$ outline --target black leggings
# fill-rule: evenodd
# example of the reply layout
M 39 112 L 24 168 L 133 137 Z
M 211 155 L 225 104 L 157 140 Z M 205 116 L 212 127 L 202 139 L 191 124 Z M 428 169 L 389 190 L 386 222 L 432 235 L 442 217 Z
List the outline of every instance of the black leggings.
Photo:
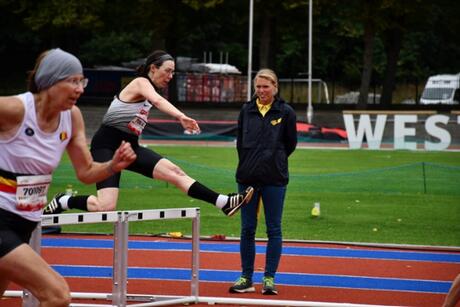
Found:
M 102 125 L 98 130 L 92 139 L 91 144 L 91 153 L 95 162 L 105 162 L 111 160 L 116 150 L 120 145 L 123 140 L 130 143 L 137 156 L 136 160 L 126 169 L 143 175 L 151 179 L 152 177 L 153 170 L 155 166 L 163 157 L 157 153 L 147 148 L 145 148 L 139 145 L 137 136 L 127 133 L 112 127 Z M 98 190 L 103 188 L 114 187 L 118 188 L 120 180 L 121 172 L 120 172 L 96 184 Z

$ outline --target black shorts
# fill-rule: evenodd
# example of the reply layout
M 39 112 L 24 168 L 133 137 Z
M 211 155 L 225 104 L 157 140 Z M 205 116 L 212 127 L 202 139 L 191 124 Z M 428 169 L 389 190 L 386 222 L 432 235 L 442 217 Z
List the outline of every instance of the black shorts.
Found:
M 123 140 L 130 143 L 137 156 L 136 160 L 126 169 L 143 175 L 151 179 L 152 177 L 153 170 L 155 166 L 163 157 L 157 153 L 149 149 L 139 145 L 137 136 L 127 133 L 112 127 L 102 125 L 98 130 L 92 139 L 91 144 L 91 152 L 93 159 L 97 162 L 105 162 L 111 160 L 116 150 L 120 145 Z M 98 190 L 102 188 L 114 187 L 118 188 L 120 180 L 121 172 L 119 172 L 103 181 L 97 183 L 96 186 Z
M 11 212 L 1 209 L 0 210 L 0 258 L 4 256 L 17 247 L 24 243 L 28 244 L 32 233 L 37 226 L 38 222 L 31 221 L 23 218 Z

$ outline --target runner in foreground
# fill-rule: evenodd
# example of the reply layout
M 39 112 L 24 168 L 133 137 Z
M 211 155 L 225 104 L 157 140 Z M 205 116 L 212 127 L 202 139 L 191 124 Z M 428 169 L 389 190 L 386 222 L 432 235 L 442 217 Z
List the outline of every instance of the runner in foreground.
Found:
M 38 58 L 34 69 L 29 76 L 28 92 L 14 96 L 0 97 L 0 298 L 11 281 L 28 290 L 39 300 L 42 307 L 68 306 L 71 300 L 69 288 L 64 278 L 51 268 L 28 244 L 33 231 L 41 220 L 42 211 L 47 202 L 46 198 L 51 179 L 51 174 L 57 167 L 65 149 L 69 155 L 79 180 L 87 184 L 100 181 L 128 166 L 136 157 L 129 143 L 122 142 L 105 163 L 94 162 L 87 146 L 82 114 L 75 105 L 88 81 L 83 75 L 82 65 L 76 57 L 60 49 L 52 49 L 41 54 Z

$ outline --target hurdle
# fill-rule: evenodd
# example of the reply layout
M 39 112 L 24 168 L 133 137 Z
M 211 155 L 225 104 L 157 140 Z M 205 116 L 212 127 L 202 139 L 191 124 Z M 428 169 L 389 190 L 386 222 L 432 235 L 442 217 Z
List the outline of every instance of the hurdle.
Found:
M 140 301 L 144 303 L 139 305 L 130 304 L 130 306 L 156 306 L 196 302 L 198 297 L 199 263 L 200 217 L 200 208 L 179 208 L 177 209 L 159 209 L 134 211 L 117 211 L 82 213 L 74 213 L 42 216 L 41 222 L 33 232 L 30 241 L 30 245 L 37 253 L 41 254 L 41 245 L 42 227 L 49 226 L 79 224 L 110 223 L 114 223 L 114 234 L 113 236 L 114 244 L 112 282 L 112 293 L 93 293 L 71 292 L 71 297 L 78 299 L 103 299 L 112 301 L 110 305 L 104 304 L 71 304 L 71 306 L 127 306 L 127 301 Z M 129 222 L 140 221 L 175 219 L 192 219 L 192 258 L 190 288 L 190 296 L 186 297 L 143 295 L 131 295 L 127 293 L 127 285 Z M 17 297 L 22 297 L 23 307 L 39 307 L 39 302 L 28 290 L 22 291 L 6 291 L 4 296 Z M 146 302 L 154 302 L 153 305 L 145 305 Z
M 71 303 L 70 307 L 81 307 L 88 306 L 99 307 L 103 306 L 132 307 L 162 306 L 182 304 L 186 305 L 191 304 L 206 303 L 210 305 L 221 304 L 265 306 L 305 306 L 310 307 L 314 306 L 325 307 L 388 307 L 390 306 L 377 305 L 321 302 L 286 300 L 209 297 L 199 296 L 199 255 L 200 233 L 200 208 L 179 208 L 177 209 L 165 209 L 99 212 L 85 213 L 73 213 L 54 215 L 43 215 L 41 221 L 32 234 L 30 244 L 35 251 L 40 254 L 41 248 L 42 227 L 62 225 L 99 223 L 114 223 L 114 233 L 113 237 L 114 243 L 112 282 L 112 293 L 71 292 L 71 298 L 83 300 L 87 299 L 111 301 L 111 304 L 105 304 L 93 303 L 89 304 L 77 303 Z M 190 296 L 182 296 L 146 294 L 127 294 L 127 287 L 129 222 L 172 219 L 185 219 L 192 219 L 192 257 L 190 287 Z M 28 290 L 18 291 L 9 290 L 4 293 L 4 297 L 22 297 L 22 307 L 39 307 L 39 302 Z M 127 302 L 136 302 L 131 305 Z

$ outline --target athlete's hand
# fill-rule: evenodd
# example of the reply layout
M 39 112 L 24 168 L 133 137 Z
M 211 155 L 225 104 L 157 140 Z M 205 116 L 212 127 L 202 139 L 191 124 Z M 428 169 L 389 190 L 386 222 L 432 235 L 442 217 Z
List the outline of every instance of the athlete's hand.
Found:
M 185 115 L 184 115 L 179 118 L 181 124 L 186 131 L 191 134 L 197 134 L 201 133 L 200 127 L 199 126 L 197 122 L 193 119 Z
M 137 157 L 135 153 L 132 148 L 130 143 L 123 141 L 119 147 L 114 154 L 114 155 L 111 162 L 111 171 L 114 172 L 118 172 L 124 169 L 130 165 Z

